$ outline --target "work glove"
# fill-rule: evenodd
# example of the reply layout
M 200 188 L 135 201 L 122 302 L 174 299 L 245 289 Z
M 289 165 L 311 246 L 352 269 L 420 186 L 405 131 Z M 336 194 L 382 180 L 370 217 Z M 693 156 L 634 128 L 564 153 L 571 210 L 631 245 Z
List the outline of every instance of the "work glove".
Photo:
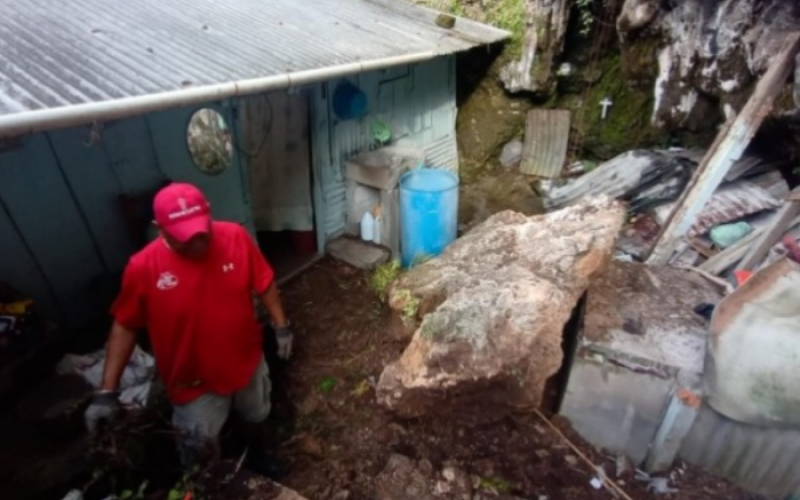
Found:
M 84 415 L 86 425 L 89 432 L 94 434 L 101 422 L 110 420 L 120 410 L 119 395 L 119 391 L 102 391 L 95 394 Z
M 278 348 L 278 357 L 285 360 L 290 358 L 292 351 L 293 335 L 287 322 L 287 325 L 282 327 L 273 326 L 274 331 L 275 331 Z

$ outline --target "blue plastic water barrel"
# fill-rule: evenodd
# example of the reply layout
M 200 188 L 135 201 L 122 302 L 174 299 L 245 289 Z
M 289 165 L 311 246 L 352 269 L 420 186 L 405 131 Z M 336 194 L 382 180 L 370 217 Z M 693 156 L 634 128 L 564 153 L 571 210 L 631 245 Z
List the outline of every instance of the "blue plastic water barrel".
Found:
M 456 239 L 458 202 L 458 177 L 449 171 L 438 169 L 420 168 L 408 172 L 401 177 L 400 184 L 401 256 L 403 266 L 407 268 L 427 259 L 438 255 L 451 243 Z

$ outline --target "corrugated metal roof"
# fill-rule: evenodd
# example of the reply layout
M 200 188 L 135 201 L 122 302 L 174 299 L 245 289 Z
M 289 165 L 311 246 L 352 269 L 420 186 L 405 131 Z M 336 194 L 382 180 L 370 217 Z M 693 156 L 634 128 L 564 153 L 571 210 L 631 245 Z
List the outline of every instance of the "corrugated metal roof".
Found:
M 172 91 L 187 87 L 198 87 L 427 52 L 447 54 L 506 39 L 507 32 L 460 18 L 451 30 L 435 25 L 437 12 L 395 0 L 226 0 L 73 0 L 67 3 L 56 0 L 0 0 L 0 116 Z

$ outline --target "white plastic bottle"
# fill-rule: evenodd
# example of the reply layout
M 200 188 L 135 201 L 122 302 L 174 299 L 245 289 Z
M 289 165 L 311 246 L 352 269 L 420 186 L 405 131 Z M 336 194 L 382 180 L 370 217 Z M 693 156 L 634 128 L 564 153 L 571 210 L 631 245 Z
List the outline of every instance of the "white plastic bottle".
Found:
M 366 211 L 362 218 L 360 223 L 360 227 L 361 239 L 369 242 L 373 241 L 374 235 L 375 223 L 375 219 L 370 211 Z

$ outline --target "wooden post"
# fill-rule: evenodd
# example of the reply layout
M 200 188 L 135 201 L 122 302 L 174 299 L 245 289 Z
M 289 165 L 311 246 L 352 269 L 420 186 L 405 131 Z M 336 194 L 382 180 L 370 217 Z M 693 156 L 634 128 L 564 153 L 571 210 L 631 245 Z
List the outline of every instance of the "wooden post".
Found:
M 737 268 L 744 270 L 753 270 L 764 258 L 775 243 L 782 237 L 789 227 L 792 220 L 800 214 L 800 188 L 795 188 L 790 194 L 779 211 L 777 216 L 773 222 L 749 248 Z
M 697 216 L 708 202 L 734 162 L 739 159 L 767 115 L 771 112 L 775 98 L 783 87 L 793 67 L 794 58 L 800 43 L 800 33 L 794 32 L 788 34 L 782 48 L 772 61 L 747 103 L 735 119 L 727 124 L 720 132 L 698 167 L 689 185 L 676 205 L 676 208 L 659 235 L 647 261 L 649 265 L 667 265 L 677 246 L 693 225 Z

